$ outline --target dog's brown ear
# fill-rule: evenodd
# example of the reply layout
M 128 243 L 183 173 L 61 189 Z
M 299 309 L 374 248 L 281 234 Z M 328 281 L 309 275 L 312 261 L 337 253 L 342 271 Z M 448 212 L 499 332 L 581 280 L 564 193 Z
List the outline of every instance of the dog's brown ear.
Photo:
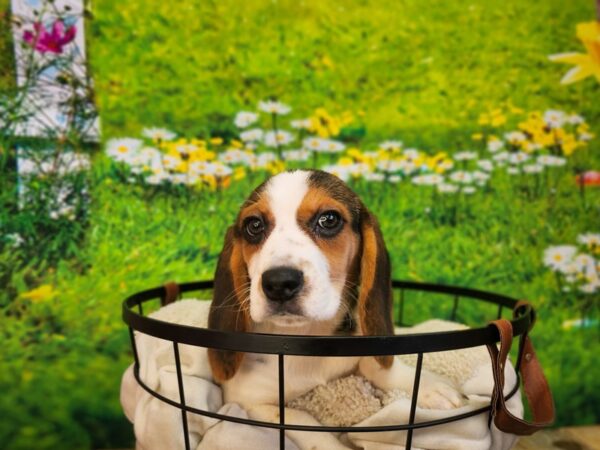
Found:
M 360 222 L 361 244 L 361 251 L 358 308 L 359 323 L 363 335 L 394 335 L 392 316 L 392 300 L 391 269 L 389 256 L 376 218 L 363 206 L 361 212 Z M 388 355 L 374 357 L 383 368 L 391 367 L 394 356 Z
M 224 331 L 244 332 L 248 330 L 250 321 L 245 291 L 248 281 L 248 272 L 242 256 L 241 247 L 234 234 L 234 228 L 230 227 L 227 231 L 222 252 L 219 257 L 214 279 L 214 291 L 208 321 L 209 328 Z M 244 353 L 224 350 L 208 349 L 208 356 L 214 378 L 220 382 L 227 380 L 234 376 L 242 361 Z

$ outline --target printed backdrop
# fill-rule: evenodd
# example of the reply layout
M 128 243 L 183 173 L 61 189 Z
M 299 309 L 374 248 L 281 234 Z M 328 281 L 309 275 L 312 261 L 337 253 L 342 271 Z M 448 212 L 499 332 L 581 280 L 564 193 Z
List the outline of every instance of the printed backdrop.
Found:
M 600 314 L 600 136 L 600 29 L 593 0 L 439 2 L 434 0 L 376 1 L 222 1 L 218 2 L 141 0 L 90 2 L 83 12 L 40 0 L 25 2 L 38 13 L 20 20 L 11 14 L 7 0 L 0 0 L 0 153 L 1 157 L 0 258 L 0 336 L 3 348 L 0 375 L 0 449 L 131 448 L 133 430 L 122 414 L 118 398 L 120 375 L 132 360 L 127 330 L 120 318 L 120 303 L 128 294 L 172 280 L 187 281 L 211 278 L 226 230 L 247 194 L 266 177 L 289 168 L 319 167 L 347 181 L 379 218 L 397 278 L 467 286 L 531 300 L 540 316 L 532 335 L 555 396 L 559 426 L 600 422 Z M 27 99 L 48 84 L 61 91 L 61 124 L 27 132 L 27 122 L 49 111 Z M 432 315 L 447 318 L 452 306 L 421 297 L 407 302 L 405 318 L 419 320 Z M 457 318 L 480 327 L 495 314 L 466 305 Z M 96 110 L 101 124 L 100 144 L 90 144 L 86 132 L 98 133 Z M 78 64 L 87 54 L 88 74 Z M 17 85 L 14 66 L 21 63 Z

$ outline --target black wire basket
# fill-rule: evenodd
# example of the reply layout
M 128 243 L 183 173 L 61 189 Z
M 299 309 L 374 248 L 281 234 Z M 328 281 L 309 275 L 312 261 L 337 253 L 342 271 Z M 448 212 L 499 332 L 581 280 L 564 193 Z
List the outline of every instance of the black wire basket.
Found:
M 127 298 L 122 305 L 123 319 L 129 328 L 134 360 L 134 376 L 140 386 L 153 396 L 181 411 L 185 450 L 190 450 L 188 431 L 188 414 L 197 414 L 213 418 L 247 425 L 279 429 L 279 449 L 284 450 L 285 430 L 321 432 L 380 432 L 402 430 L 407 432 L 405 447 L 411 450 L 413 430 L 445 424 L 481 414 L 489 414 L 490 425 L 494 408 L 492 404 L 475 410 L 430 421 L 414 423 L 424 354 L 482 346 L 495 346 L 500 340 L 499 329 L 493 326 L 452 331 L 391 336 L 306 336 L 227 332 L 175 324 L 144 316 L 144 303 L 160 299 L 162 305 L 172 301 L 184 293 L 194 291 L 210 291 L 213 287 L 213 281 L 201 281 L 177 285 L 173 283 L 134 294 Z M 285 423 L 284 360 L 286 356 L 370 356 L 416 354 L 417 358 L 409 419 L 408 423 L 381 426 L 359 427 L 311 426 Z M 186 405 L 179 354 L 179 344 L 241 352 L 278 355 L 279 423 L 239 418 L 194 408 Z M 505 309 L 513 311 L 512 335 L 521 337 L 515 367 L 518 380 L 503 399 L 507 400 L 517 393 L 520 383 L 524 339 L 536 320 L 534 310 L 528 303 L 521 305 L 517 299 L 495 293 L 460 287 L 426 283 L 393 280 L 392 285 L 396 302 L 396 325 L 407 326 L 404 320 L 406 290 L 443 294 L 448 297 L 451 302 L 450 320 L 455 320 L 462 298 L 486 302 L 497 306 L 496 318 L 501 319 Z M 133 330 L 172 342 L 177 374 L 179 393 L 179 403 L 163 396 L 146 385 L 139 375 L 139 360 Z

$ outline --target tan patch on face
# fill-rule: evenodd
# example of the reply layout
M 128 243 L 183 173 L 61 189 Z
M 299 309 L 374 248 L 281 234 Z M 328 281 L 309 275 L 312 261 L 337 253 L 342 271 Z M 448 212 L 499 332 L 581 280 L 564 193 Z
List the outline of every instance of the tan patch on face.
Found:
M 352 218 L 346 205 L 339 201 L 334 199 L 323 189 L 311 187 L 305 196 L 297 212 L 297 220 L 300 227 L 306 231 L 326 257 L 328 261 L 330 270 L 330 278 L 333 283 L 342 283 L 347 280 L 359 248 L 359 238 L 351 229 Z M 316 215 L 328 211 L 337 211 L 344 220 L 343 229 L 335 236 L 330 238 L 320 237 L 315 234 L 313 228 L 313 220 Z

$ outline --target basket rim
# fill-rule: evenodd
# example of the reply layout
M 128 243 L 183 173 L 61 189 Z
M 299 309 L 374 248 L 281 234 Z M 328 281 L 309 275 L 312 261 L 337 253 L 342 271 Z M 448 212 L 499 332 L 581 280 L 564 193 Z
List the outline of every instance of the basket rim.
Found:
M 140 307 L 145 302 L 166 296 L 165 286 L 133 293 L 122 302 L 122 318 L 131 329 L 158 338 L 194 346 L 241 352 L 301 356 L 369 356 L 413 354 L 455 350 L 488 345 L 497 343 L 500 339 L 497 328 L 490 325 L 484 327 L 440 332 L 383 336 L 310 336 L 252 333 L 248 332 L 228 332 L 171 323 L 151 318 L 132 310 L 136 306 Z M 398 280 L 392 280 L 392 288 L 440 293 L 482 301 L 499 305 L 499 314 L 504 307 L 512 310 L 519 301 L 508 296 L 481 290 L 449 285 Z M 527 304 L 517 310 L 511 322 L 514 336 L 526 334 L 532 328 L 535 318 L 534 308 Z M 213 287 L 213 280 L 178 284 L 180 293 L 198 290 L 207 290 Z

